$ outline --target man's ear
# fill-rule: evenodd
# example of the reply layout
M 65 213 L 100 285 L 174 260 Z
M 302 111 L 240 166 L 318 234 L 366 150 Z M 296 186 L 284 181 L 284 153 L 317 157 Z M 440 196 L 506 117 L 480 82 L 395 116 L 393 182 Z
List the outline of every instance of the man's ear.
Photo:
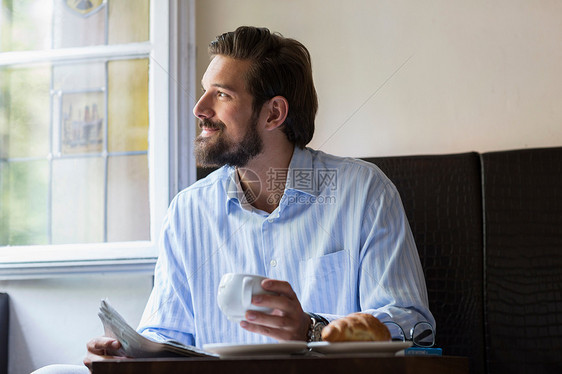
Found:
M 285 97 L 281 96 L 276 96 L 266 102 L 267 114 L 266 127 L 265 125 L 266 130 L 273 130 L 277 128 L 283 124 L 288 114 L 289 106 L 288 102 Z

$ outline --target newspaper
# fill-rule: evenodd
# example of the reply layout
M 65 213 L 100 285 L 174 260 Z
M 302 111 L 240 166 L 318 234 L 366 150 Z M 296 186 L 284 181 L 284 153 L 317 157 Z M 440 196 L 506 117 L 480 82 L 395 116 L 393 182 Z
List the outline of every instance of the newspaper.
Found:
M 217 357 L 216 355 L 204 351 L 194 346 L 189 346 L 173 341 L 167 341 L 163 343 L 155 342 L 143 336 L 135 331 L 113 307 L 109 303 L 107 299 L 103 299 L 101 303 L 98 315 L 103 324 L 106 336 L 116 339 L 121 343 L 122 348 L 113 354 L 134 358 L 178 357 Z

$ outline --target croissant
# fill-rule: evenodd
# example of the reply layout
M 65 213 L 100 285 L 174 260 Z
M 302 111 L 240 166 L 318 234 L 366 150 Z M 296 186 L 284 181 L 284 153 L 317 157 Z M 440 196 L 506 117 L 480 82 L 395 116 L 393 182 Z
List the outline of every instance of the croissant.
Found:
M 387 327 L 375 317 L 369 314 L 363 313 L 353 313 L 331 322 L 321 332 L 322 340 L 330 342 L 359 341 L 391 341 L 391 336 Z

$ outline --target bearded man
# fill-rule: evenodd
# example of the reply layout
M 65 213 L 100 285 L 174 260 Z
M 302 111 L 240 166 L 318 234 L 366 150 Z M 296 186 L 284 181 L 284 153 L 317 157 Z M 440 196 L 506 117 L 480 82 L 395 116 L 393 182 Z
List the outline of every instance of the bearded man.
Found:
M 428 306 L 426 287 L 417 251 L 398 192 L 386 176 L 374 165 L 358 160 L 333 156 L 306 147 L 313 135 L 318 104 L 313 81 L 310 54 L 302 43 L 262 28 L 242 27 L 217 37 L 209 46 L 211 61 L 202 79 L 203 93 L 193 110 L 200 123 L 201 133 L 195 141 L 198 165 L 221 167 L 179 193 L 171 203 L 163 226 L 153 290 L 137 331 L 155 341 L 173 340 L 200 347 L 207 343 L 262 343 L 291 340 L 318 340 L 321 328 L 331 321 L 354 312 L 368 313 L 383 321 L 392 321 L 408 332 L 417 322 L 435 323 Z M 266 276 L 261 287 L 273 293 L 252 298 L 253 305 L 271 308 L 272 312 L 247 311 L 244 320 L 238 324 L 229 321 L 217 306 L 217 291 L 221 277 L 227 273 L 245 273 Z M 120 346 L 119 342 L 106 336 L 89 341 L 85 364 L 110 357 Z

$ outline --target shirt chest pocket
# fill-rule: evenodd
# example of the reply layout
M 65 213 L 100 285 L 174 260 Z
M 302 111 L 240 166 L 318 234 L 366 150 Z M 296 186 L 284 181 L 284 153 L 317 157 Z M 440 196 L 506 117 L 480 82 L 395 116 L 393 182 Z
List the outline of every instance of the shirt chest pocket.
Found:
M 316 312 L 335 313 L 336 310 L 340 309 L 342 303 L 347 304 L 355 288 L 351 284 L 354 278 L 351 266 L 352 260 L 349 252 L 345 250 L 335 252 L 299 262 L 299 272 L 301 281 L 300 292 L 300 301 L 305 311 Z

